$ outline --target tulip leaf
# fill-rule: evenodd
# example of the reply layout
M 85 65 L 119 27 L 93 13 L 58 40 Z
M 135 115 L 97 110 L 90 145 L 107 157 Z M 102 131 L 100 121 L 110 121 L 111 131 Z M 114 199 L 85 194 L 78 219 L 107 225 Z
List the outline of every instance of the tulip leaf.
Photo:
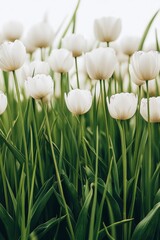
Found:
M 75 230 L 75 239 L 78 240 L 85 240 L 86 238 L 86 231 L 88 219 L 88 212 L 91 200 L 93 195 L 93 191 L 92 186 L 88 195 L 85 200 L 84 204 L 80 212 L 77 222 Z
M 154 22 L 154 20 L 158 14 L 159 12 L 159 10 L 157 11 L 156 12 L 151 19 L 148 24 L 144 32 L 140 43 L 139 46 L 138 50 L 142 50 L 143 48 L 143 46 L 148 34 L 153 22 Z
M 154 237 L 156 230 L 158 223 L 158 222 L 160 219 L 160 202 L 153 207 L 153 208 L 142 221 L 138 224 L 133 233 L 131 240 L 146 240 L 151 239 L 149 240 L 158 239 Z
M 13 219 L 3 206 L 0 202 L 0 218 L 4 225 L 7 233 L 8 237 L 9 240 L 12 240 L 14 235 L 14 221 Z
M 21 152 L 12 142 L 7 139 L 6 138 L 2 132 L 1 130 L 0 133 L 0 139 L 3 140 L 3 141 L 7 146 L 12 153 L 15 158 L 17 159 L 20 164 L 23 164 L 25 162 L 25 158 L 23 154 Z

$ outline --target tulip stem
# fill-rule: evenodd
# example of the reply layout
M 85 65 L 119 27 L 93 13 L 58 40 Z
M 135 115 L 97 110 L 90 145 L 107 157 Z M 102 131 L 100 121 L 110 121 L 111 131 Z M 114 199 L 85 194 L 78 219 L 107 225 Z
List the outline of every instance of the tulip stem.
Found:
M 107 109 L 106 106 L 106 94 L 105 83 L 104 81 L 106 80 L 100 80 L 100 89 L 102 100 L 103 109 L 105 121 L 106 137 L 107 144 L 108 148 L 108 164 L 110 161 L 110 151 L 109 142 L 109 138 L 108 123 L 106 109 Z M 103 82 L 103 87 L 102 85 Z
M 94 239 L 94 235 L 95 219 L 96 212 L 97 200 L 97 196 L 98 180 L 98 164 L 99 148 L 99 138 L 98 127 L 97 125 L 96 132 L 96 154 L 95 167 L 95 171 L 94 186 L 94 190 L 93 203 L 91 213 L 91 218 L 90 216 L 91 222 L 90 220 L 89 235 L 88 240 L 92 240 Z
M 147 198 L 146 196 L 147 204 L 147 213 L 150 209 L 151 205 L 151 198 L 150 194 L 151 190 L 150 186 L 151 172 L 151 165 L 152 167 L 151 162 L 151 131 L 150 116 L 150 112 L 149 95 L 149 90 L 148 81 L 146 81 L 147 97 L 147 103 L 148 119 L 148 157 L 147 168 L 148 170 L 146 176 L 146 194 Z
M 127 216 L 126 212 L 127 202 L 127 166 L 126 149 L 126 143 L 125 136 L 124 121 L 120 122 L 121 121 L 117 121 L 120 133 L 121 142 L 122 156 L 123 175 L 123 220 L 125 220 Z M 126 240 L 127 240 L 127 226 L 125 223 L 123 226 L 123 239 Z
M 18 101 L 18 105 L 19 115 L 21 123 L 22 137 L 24 145 L 25 156 L 26 164 L 26 168 L 27 182 L 28 194 L 28 198 L 29 200 L 30 190 L 30 183 L 29 168 L 29 163 L 28 154 L 27 143 L 25 133 L 25 131 L 23 117 L 21 105 L 20 94 L 18 83 L 15 71 L 13 71 L 13 75 L 15 84 L 16 92 Z
M 40 152 L 40 145 L 38 139 L 38 135 L 37 126 L 35 112 L 35 105 L 34 105 L 35 103 L 33 99 L 31 99 L 32 110 L 33 114 L 33 129 L 35 137 L 37 150 L 37 155 L 39 163 L 40 177 L 42 185 L 44 184 L 44 176 L 43 171 L 42 160 Z
M 75 57 L 75 64 L 76 70 L 77 84 L 77 88 L 81 89 L 80 88 L 79 77 L 78 70 L 78 66 L 77 57 Z
M 75 240 L 73 229 L 69 213 L 67 204 L 65 198 L 62 185 L 61 182 L 60 176 L 59 172 L 56 158 L 53 146 L 51 134 L 49 121 L 46 107 L 42 102 L 45 114 L 46 126 L 48 134 L 49 141 L 51 149 L 52 156 L 55 169 L 55 171 L 57 179 L 59 191 L 61 195 L 62 201 L 63 201 L 64 207 L 66 214 L 67 221 L 70 232 L 71 238 L 73 240 Z

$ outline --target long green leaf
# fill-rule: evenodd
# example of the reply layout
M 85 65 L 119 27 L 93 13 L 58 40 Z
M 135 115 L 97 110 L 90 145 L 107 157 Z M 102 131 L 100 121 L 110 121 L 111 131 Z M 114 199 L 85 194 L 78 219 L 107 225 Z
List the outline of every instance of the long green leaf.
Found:
M 155 240 L 154 236 L 157 226 L 158 221 L 160 221 L 160 203 L 159 201 L 147 215 L 137 226 L 134 232 L 133 233 L 131 240 L 150 240 Z

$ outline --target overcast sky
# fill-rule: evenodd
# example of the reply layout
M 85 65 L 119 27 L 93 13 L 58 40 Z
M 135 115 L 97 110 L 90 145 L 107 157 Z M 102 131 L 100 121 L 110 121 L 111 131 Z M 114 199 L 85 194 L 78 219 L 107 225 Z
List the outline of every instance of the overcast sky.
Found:
M 83 34 L 87 37 L 93 37 L 93 23 L 95 18 L 99 18 L 103 16 L 111 16 L 118 17 L 122 19 L 122 23 L 123 29 L 120 37 L 124 35 L 132 35 L 141 36 L 148 22 L 156 11 L 160 8 L 160 0 L 81 0 L 77 20 L 77 27 L 76 31 Z M 26 29 L 33 24 L 43 19 L 44 14 L 47 13 L 50 24 L 52 25 L 55 31 L 65 17 L 67 22 L 72 13 L 77 1 L 75 0 L 5 0 L 1 1 L 0 30 L 5 22 L 13 19 L 21 21 Z M 153 41 L 156 27 L 158 31 L 160 37 L 160 12 L 152 26 L 152 30 L 149 35 L 148 41 Z

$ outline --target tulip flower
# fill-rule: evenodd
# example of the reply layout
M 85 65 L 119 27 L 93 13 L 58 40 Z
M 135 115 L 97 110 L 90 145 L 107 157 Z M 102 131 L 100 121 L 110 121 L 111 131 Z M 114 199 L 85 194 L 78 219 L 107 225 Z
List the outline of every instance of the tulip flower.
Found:
M 59 73 L 64 73 L 69 72 L 69 71 L 72 67 L 74 63 L 74 59 L 71 52 L 66 49 L 54 49 L 51 54 L 49 58 L 49 63 L 52 70 Z
M 0 115 L 4 113 L 3 112 L 6 110 L 7 104 L 7 98 L 5 94 L 1 91 L 0 92 Z
M 22 75 L 23 79 L 25 79 L 26 81 L 27 77 L 32 77 L 38 74 L 42 74 L 49 75 L 50 69 L 49 64 L 46 62 L 38 60 L 36 60 L 32 62 L 27 64 L 24 64 L 22 70 Z
M 101 17 L 103 18 L 97 19 L 94 22 L 94 30 L 95 36 L 98 41 L 105 42 L 111 42 L 116 40 L 119 36 L 122 28 L 121 21 L 119 18 L 109 17 Z
M 86 46 L 87 42 L 83 36 L 79 34 L 72 34 L 68 36 L 67 36 L 62 39 L 62 44 L 63 48 L 65 48 L 72 52 L 73 56 L 73 57 L 77 57 L 82 55 L 86 50 Z
M 48 99 L 48 96 L 53 94 L 53 82 L 52 78 L 48 75 L 42 74 L 37 74 L 39 75 L 35 75 L 32 79 L 32 77 L 28 77 L 26 83 L 26 87 L 28 92 L 31 97 L 35 99 L 39 99 L 43 101 L 47 101 L 45 100 Z
M 51 46 L 53 42 L 54 37 L 54 33 L 52 27 L 46 22 L 41 22 L 32 26 L 28 33 L 27 37 L 28 41 L 29 42 L 31 46 L 33 46 L 37 48 L 46 48 Z
M 26 57 L 26 51 L 24 46 L 21 41 L 17 40 L 13 42 L 4 42 L 4 43 L 0 45 L 0 69 L 2 69 L 4 71 L 13 71 L 18 69 L 21 68 L 25 61 Z
M 112 95 L 109 101 L 108 97 L 107 99 L 107 103 L 109 112 L 112 118 L 118 119 L 121 120 L 126 120 L 131 118 L 135 114 L 137 107 L 138 101 L 138 97 L 132 93 L 117 93 L 119 94 Z
M 131 78 L 132 82 L 138 86 L 140 86 L 144 84 L 145 82 L 145 81 L 138 79 L 133 70 L 132 65 L 129 66 L 129 71 Z
M 125 36 L 121 41 L 121 48 L 123 53 L 129 56 L 131 56 L 134 52 L 138 51 L 139 43 L 140 43 L 140 39 L 138 37 L 130 36 Z
M 3 32 L 2 30 L 5 39 L 9 41 L 13 41 L 12 42 L 16 40 L 21 38 L 23 31 L 23 27 L 22 23 L 21 23 L 17 21 L 8 21 L 10 22 L 6 22 L 3 27 Z
M 157 77 L 158 74 L 160 69 L 160 62 L 159 53 L 156 51 L 142 52 L 144 51 L 138 51 L 133 54 L 131 60 L 131 64 L 135 75 L 139 80 L 146 81 L 151 80 Z
M 149 98 L 149 108 L 150 118 L 150 122 L 154 123 L 156 122 L 160 122 L 160 110 L 159 112 L 160 106 L 160 96 L 156 97 L 153 97 Z M 140 112 L 141 116 L 145 119 L 144 120 L 148 122 L 148 114 L 147 103 L 147 99 L 145 98 L 144 97 L 141 101 L 140 108 Z
M 111 48 L 97 48 L 88 53 L 85 54 L 86 69 L 88 74 L 91 79 L 100 80 L 102 80 L 109 79 L 112 75 L 116 67 L 117 61 L 116 55 L 114 50 Z
M 69 92 L 67 96 L 67 94 L 65 94 L 65 100 L 68 110 L 74 114 L 75 115 L 80 115 L 84 114 L 90 110 L 92 103 L 92 96 L 90 91 L 88 90 L 74 89 Z

